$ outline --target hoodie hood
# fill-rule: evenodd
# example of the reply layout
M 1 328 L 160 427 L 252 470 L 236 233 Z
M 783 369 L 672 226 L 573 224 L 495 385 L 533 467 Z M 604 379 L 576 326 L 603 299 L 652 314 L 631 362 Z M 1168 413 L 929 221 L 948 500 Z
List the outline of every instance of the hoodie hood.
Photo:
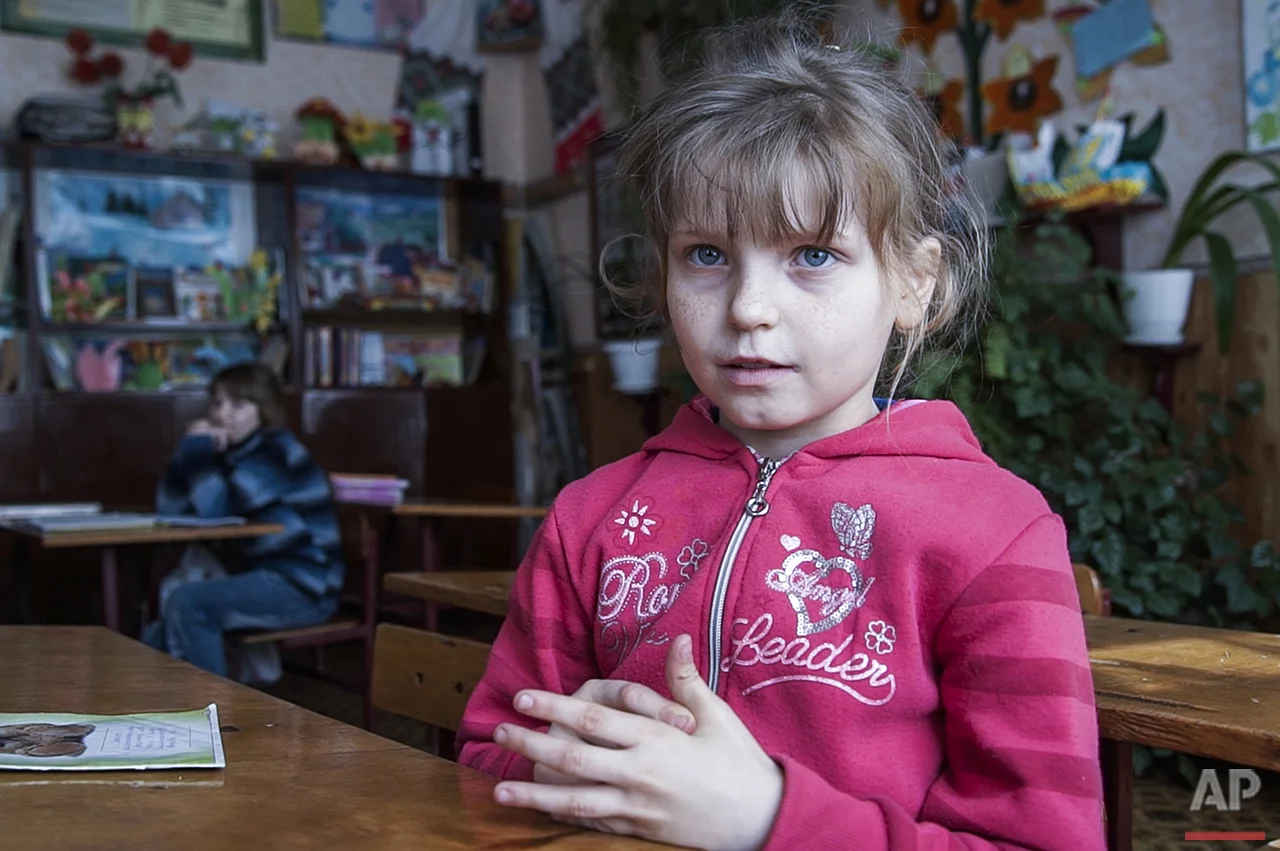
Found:
M 962 412 L 953 402 L 939 400 L 903 400 L 884 407 L 879 415 L 859 427 L 812 442 L 795 453 L 795 459 L 833 459 L 863 456 L 906 456 L 967 461 L 992 464 Z M 729 458 L 748 449 L 740 440 L 717 423 L 714 407 L 708 398 L 700 395 L 679 409 L 670 426 L 644 444 L 644 450 L 678 452 L 709 459 Z

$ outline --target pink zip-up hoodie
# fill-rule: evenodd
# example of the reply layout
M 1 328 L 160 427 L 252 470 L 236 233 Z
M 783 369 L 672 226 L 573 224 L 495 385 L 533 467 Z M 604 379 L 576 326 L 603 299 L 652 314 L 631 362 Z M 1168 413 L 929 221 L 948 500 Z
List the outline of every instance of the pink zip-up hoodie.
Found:
M 814 442 L 785 459 L 763 459 L 719 426 L 707 401 L 699 397 L 639 452 L 564 488 L 517 574 L 509 613 L 459 731 L 460 762 L 500 778 L 529 779 L 533 764 L 491 741 L 497 723 L 535 724 L 512 709 L 514 693 L 529 687 L 570 694 L 589 678 L 637 681 L 669 696 L 663 672 L 668 641 L 684 632 L 694 636 L 694 658 L 708 684 L 733 709 L 784 772 L 783 801 L 764 849 L 1028 849 L 1086 851 L 1105 848 L 1095 705 L 1083 625 L 1063 524 L 1036 490 L 985 456 L 963 415 L 951 402 L 901 402 L 861 427 Z

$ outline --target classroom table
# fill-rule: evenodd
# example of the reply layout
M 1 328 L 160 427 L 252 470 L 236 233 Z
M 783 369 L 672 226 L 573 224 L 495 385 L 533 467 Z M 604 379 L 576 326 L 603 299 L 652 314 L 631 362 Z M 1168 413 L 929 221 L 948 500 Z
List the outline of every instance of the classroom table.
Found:
M 452 606 L 501 617 L 507 614 L 507 602 L 514 576 L 514 571 L 475 571 L 430 571 L 389 573 L 384 578 L 384 588 L 389 591 L 423 600 L 429 603 Z
M 486 776 L 200 670 L 101 627 L 0 626 L 0 710 L 12 712 L 60 711 L 101 714 L 194 709 L 217 704 L 227 768 L 109 772 L 48 772 L 0 771 L 0 818 L 7 838 L 26 851 L 99 849 L 218 851 L 260 847 L 273 849 L 362 848 L 450 851 L 514 848 L 638 851 L 671 847 L 562 825 L 536 812 L 500 807 L 492 801 L 493 781 Z
M 201 527 L 171 526 L 102 530 L 43 532 L 38 528 L 18 521 L 8 521 L 0 526 L 0 530 L 14 535 L 13 559 L 15 578 L 19 591 L 19 618 L 24 624 L 30 621 L 29 548 L 33 543 L 44 549 L 100 548 L 100 576 L 104 625 L 114 631 L 120 631 L 119 573 L 117 552 L 120 547 L 131 546 L 207 542 L 217 540 L 240 539 L 283 532 L 283 526 L 276 524 L 248 523 L 240 525 Z

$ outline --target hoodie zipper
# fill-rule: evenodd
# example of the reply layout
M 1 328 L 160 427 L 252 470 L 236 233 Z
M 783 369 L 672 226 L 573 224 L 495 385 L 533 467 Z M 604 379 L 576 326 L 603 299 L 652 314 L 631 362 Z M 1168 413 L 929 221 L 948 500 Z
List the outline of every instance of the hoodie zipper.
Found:
M 745 504 L 720 564 L 714 589 L 709 626 L 709 642 L 710 664 L 708 670 L 708 686 L 713 693 L 717 693 L 720 671 L 719 667 L 722 645 L 724 610 L 726 603 L 727 590 L 734 563 L 743 540 L 752 520 L 767 513 L 770 507 L 766 497 L 768 487 L 781 462 L 768 458 L 762 458 L 753 491 Z

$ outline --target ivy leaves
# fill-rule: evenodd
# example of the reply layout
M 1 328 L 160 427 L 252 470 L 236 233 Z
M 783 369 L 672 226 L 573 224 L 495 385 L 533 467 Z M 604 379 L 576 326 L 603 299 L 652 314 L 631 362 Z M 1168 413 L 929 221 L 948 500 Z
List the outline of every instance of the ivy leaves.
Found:
M 915 388 L 916 396 L 949 398 L 964 410 L 988 453 L 998 462 L 1035 484 L 1067 522 L 1072 558 L 1096 567 L 1110 591 L 1118 615 L 1251 628 L 1280 608 L 1280 559 L 1268 541 L 1244 546 L 1238 541 L 1241 511 L 1224 497 L 1223 488 L 1248 471 L 1228 453 L 1228 443 L 1238 424 L 1261 409 L 1261 386 L 1242 384 L 1231 399 L 1200 396 L 1203 428 L 1187 433 L 1154 398 L 1115 376 L 1114 358 L 1125 333 L 1110 272 L 1091 267 L 1089 245 L 1065 224 L 1047 221 L 1033 231 L 1013 225 L 999 235 L 989 318 L 976 344 L 960 354 L 936 355 L 923 363 Z

